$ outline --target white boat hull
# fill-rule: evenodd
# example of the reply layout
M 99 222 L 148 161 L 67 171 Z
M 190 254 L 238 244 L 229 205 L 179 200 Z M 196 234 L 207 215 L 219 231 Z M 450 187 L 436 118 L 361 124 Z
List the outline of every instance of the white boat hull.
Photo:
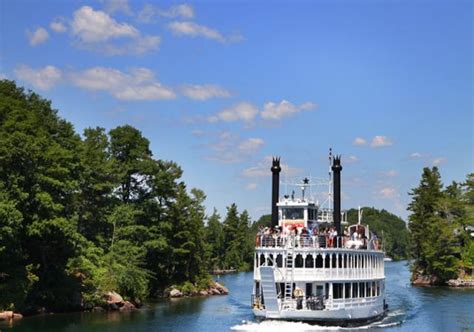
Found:
M 274 311 L 268 312 L 264 309 L 253 309 L 253 312 L 256 317 L 260 319 L 273 319 L 282 320 L 305 321 L 323 322 L 329 324 L 334 323 L 366 322 L 375 320 L 383 316 L 385 313 L 383 299 L 372 305 L 366 305 L 362 307 L 352 308 L 348 308 L 316 310 L 281 310 L 277 312 Z

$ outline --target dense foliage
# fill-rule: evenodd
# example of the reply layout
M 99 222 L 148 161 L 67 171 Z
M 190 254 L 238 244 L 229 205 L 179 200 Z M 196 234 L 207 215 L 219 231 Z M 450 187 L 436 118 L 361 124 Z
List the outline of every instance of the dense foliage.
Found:
M 382 239 L 382 244 L 387 256 L 395 260 L 407 259 L 409 255 L 409 235 L 406 223 L 399 217 L 383 209 L 379 210 L 372 207 L 362 207 L 363 217 L 362 222 L 369 226 L 369 231 L 376 233 L 378 237 Z M 357 223 L 358 216 L 358 211 L 355 209 L 351 209 L 347 211 L 349 224 L 353 224 Z
M 72 125 L 59 117 L 49 101 L 32 92 L 26 92 L 12 81 L 2 80 L 0 84 L 0 309 L 35 311 L 42 307 L 56 311 L 86 308 L 100 303 L 104 292 L 113 290 L 130 299 L 156 295 L 169 285 L 183 283 L 202 284 L 209 280 L 207 259 L 210 254 L 205 239 L 203 192 L 197 189 L 187 190 L 185 183 L 180 180 L 183 171 L 174 162 L 155 159 L 150 151 L 149 142 L 138 130 L 128 125 L 118 127 L 107 132 L 102 128 L 87 128 L 82 137 L 75 132 Z M 226 238 L 237 246 L 239 231 L 231 238 L 227 230 Z M 248 223 L 248 215 L 242 214 L 238 220 Z M 229 218 L 228 225 L 234 228 L 234 221 Z
M 216 211 L 210 216 L 206 230 L 206 241 L 210 247 L 211 256 L 211 260 L 213 270 L 236 270 L 243 271 L 250 270 L 253 266 L 253 253 L 256 233 L 251 226 L 251 220 L 246 210 L 239 214 L 236 204 L 233 204 L 227 208 L 227 215 L 221 224 L 220 217 Z
M 474 266 L 474 243 L 473 238 L 470 234 L 469 227 L 474 227 L 474 174 L 469 174 L 466 181 L 461 184 L 454 182 L 443 189 L 440 175 L 437 167 L 424 168 L 419 186 L 411 191 L 412 201 L 407 209 L 412 213 L 409 217 L 409 228 L 411 235 L 411 253 L 414 259 L 412 268 L 413 274 L 413 279 L 423 276 L 434 277 L 437 283 L 443 283 L 452 278 L 463 277 L 466 273 L 472 273 Z

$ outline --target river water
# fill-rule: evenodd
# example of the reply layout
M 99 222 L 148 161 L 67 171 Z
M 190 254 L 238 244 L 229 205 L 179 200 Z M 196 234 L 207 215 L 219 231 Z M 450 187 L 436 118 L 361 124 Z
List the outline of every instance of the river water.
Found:
M 369 330 L 394 332 L 399 331 L 474 331 L 474 289 L 427 288 L 411 287 L 409 283 L 409 270 L 406 262 L 387 262 L 385 267 L 387 300 L 390 310 L 388 316 L 381 321 L 356 328 L 325 327 L 295 322 L 268 321 L 256 322 L 250 308 L 250 296 L 252 285 L 252 273 L 241 273 L 224 276 L 218 279 L 230 289 L 230 295 L 201 298 L 180 299 L 150 304 L 147 308 L 131 313 L 74 313 L 27 317 L 11 326 L 0 324 L 0 331 L 32 331 L 36 332 L 51 331 L 80 332 L 91 331 L 197 331 L 210 332 L 227 331 L 286 331 L 290 332 L 309 331 L 332 331 L 336 330 L 349 331 Z

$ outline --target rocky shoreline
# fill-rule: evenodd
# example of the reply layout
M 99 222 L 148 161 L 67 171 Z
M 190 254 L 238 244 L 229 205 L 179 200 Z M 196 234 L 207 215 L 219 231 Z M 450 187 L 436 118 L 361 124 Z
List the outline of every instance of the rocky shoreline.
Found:
M 165 297 L 172 298 L 188 297 L 199 296 L 224 295 L 229 294 L 229 290 L 224 286 L 215 281 L 205 289 L 198 290 L 185 292 L 186 291 L 180 291 L 177 287 L 173 286 L 168 289 L 165 293 Z
M 463 278 L 451 279 L 446 282 L 447 283 L 440 282 L 436 276 L 428 275 L 424 275 L 418 274 L 412 281 L 412 285 L 417 286 L 424 286 L 428 287 L 433 286 L 445 286 L 457 288 L 474 288 L 474 279 L 467 279 Z
M 112 312 L 110 311 L 127 312 L 134 311 L 143 306 L 142 302 L 137 299 L 130 301 L 124 300 L 122 296 L 116 292 L 110 291 L 104 294 L 104 304 L 83 310 L 83 311 L 98 312 Z M 229 294 L 229 290 L 224 286 L 217 282 L 213 281 L 206 289 L 187 291 L 181 291 L 175 286 L 169 287 L 163 294 L 165 298 L 178 298 L 200 296 L 225 295 Z M 11 311 L 0 311 L 0 322 L 5 321 L 9 322 L 23 318 L 22 314 Z M 37 313 L 46 313 L 42 310 Z

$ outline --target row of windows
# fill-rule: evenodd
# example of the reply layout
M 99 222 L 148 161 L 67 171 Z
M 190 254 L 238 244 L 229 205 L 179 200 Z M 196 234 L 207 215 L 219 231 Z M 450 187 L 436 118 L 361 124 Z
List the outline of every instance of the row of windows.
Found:
M 380 296 L 381 294 L 381 289 L 379 281 L 375 281 L 371 282 L 365 282 L 343 283 L 333 283 L 333 299 L 350 298 L 358 298 Z
M 331 268 L 329 267 L 338 268 L 364 268 L 368 267 L 375 268 L 378 260 L 379 263 L 383 262 L 381 257 L 370 257 L 367 255 L 353 255 L 345 254 L 337 256 L 334 254 L 323 259 L 323 255 L 319 254 L 315 257 L 311 254 L 306 256 L 305 260 L 301 254 L 297 254 L 294 260 L 294 267 L 297 268 Z M 273 254 L 269 254 L 265 265 L 270 266 L 276 265 L 278 267 L 283 267 L 285 263 L 281 254 L 277 254 L 275 258 Z M 255 257 L 256 261 L 256 268 L 265 264 L 265 254 L 256 255 Z

